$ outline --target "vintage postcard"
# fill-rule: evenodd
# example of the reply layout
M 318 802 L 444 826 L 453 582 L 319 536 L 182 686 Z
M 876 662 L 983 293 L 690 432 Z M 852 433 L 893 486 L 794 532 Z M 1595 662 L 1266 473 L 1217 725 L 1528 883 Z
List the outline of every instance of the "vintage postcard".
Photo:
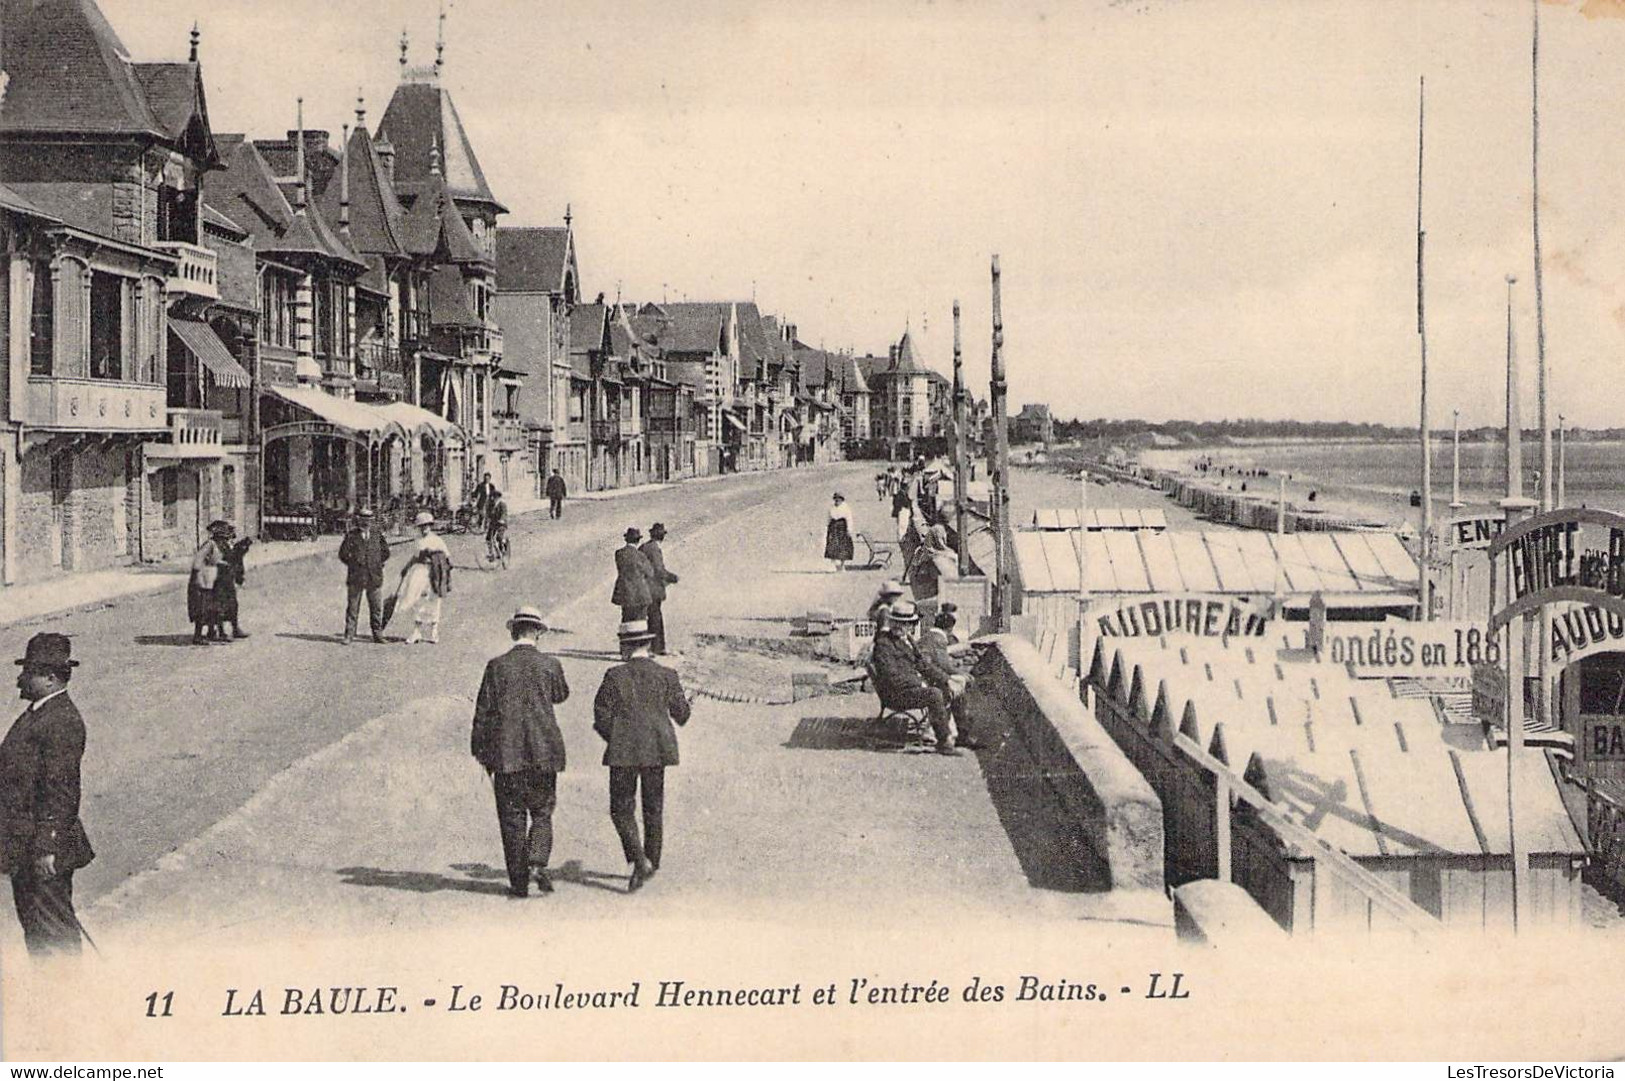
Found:
M 1625 1055 L 1625 281 L 1625 7 L 1614 0 L 776 2 L 0 0 L 0 640 L 18 689 L 0 744 L 0 1056 L 13 1061 L 890 1059 L 1595 1061 Z

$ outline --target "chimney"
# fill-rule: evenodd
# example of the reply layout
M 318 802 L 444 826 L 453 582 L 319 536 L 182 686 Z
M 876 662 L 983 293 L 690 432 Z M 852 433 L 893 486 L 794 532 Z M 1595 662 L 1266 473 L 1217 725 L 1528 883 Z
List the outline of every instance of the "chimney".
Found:
M 430 171 L 432 176 L 439 177 L 442 175 L 441 164 L 441 156 L 438 139 L 432 136 L 430 151 Z

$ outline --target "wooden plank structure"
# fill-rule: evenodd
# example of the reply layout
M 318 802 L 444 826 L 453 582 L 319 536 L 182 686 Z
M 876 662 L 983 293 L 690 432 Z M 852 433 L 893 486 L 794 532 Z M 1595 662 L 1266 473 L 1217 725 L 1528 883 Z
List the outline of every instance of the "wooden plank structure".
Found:
M 1451 726 L 1448 735 L 1432 700 L 1400 694 L 1392 681 L 1357 680 L 1342 666 L 1287 659 L 1264 639 L 1099 638 L 1082 685 L 1103 725 L 1150 782 L 1164 804 L 1169 883 L 1211 878 L 1236 882 L 1290 932 L 1337 928 L 1511 927 L 1511 870 L 1506 793 L 1507 751 L 1490 747 L 1476 729 Z M 1530 853 L 1533 922 L 1578 925 L 1586 846 L 1565 805 L 1548 756 L 1530 751 L 1518 759 L 1519 843 Z M 1619 817 L 1593 810 L 1615 834 L 1622 829 Z
M 1396 535 L 1373 533 L 1273 534 L 1241 531 L 1173 532 L 1121 529 L 1082 530 L 1047 527 L 1014 531 L 1012 537 L 1019 612 L 1063 619 L 1076 616 L 1079 592 L 1079 545 L 1083 548 L 1087 593 L 1096 600 L 1122 599 L 1140 595 L 1186 593 L 1259 597 L 1273 595 L 1279 576 L 1284 607 L 1304 611 L 1314 593 L 1320 593 L 1333 614 L 1365 613 L 1410 616 L 1416 611 L 1419 570 Z
M 1168 527 L 1166 512 L 1161 508 L 1085 508 L 1081 514 L 1086 528 L 1091 531 L 1110 530 L 1128 530 L 1165 531 Z M 1033 528 L 1044 530 L 1074 530 L 1079 528 L 1080 510 L 1076 506 L 1035 510 L 1031 524 Z

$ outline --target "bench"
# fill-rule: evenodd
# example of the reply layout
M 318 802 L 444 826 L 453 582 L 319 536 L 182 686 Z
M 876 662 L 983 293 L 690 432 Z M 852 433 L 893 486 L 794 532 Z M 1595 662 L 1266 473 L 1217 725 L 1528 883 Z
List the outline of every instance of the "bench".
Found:
M 894 741 L 903 746 L 924 744 L 926 732 L 930 731 L 928 710 L 924 707 L 900 708 L 889 705 L 881 694 L 873 663 L 865 665 L 865 682 L 875 689 L 880 704 L 874 723 L 886 733 L 898 721 L 902 722 L 902 738 Z
M 893 554 L 898 550 L 896 542 L 871 540 L 865 533 L 857 532 L 854 540 L 861 543 L 867 553 L 862 569 L 878 569 L 889 567 Z

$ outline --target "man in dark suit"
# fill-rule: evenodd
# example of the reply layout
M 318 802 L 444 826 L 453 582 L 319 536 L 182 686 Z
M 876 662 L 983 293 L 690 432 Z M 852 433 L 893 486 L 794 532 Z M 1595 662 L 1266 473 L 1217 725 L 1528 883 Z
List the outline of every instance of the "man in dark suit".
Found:
M 70 641 L 61 634 L 40 633 L 28 641 L 17 684 L 21 697 L 31 703 L 0 742 L 0 870 L 11 877 L 14 902 L 30 954 L 79 953 L 82 930 L 73 909 L 72 875 L 95 857 L 79 817 L 81 790 L 80 768 L 86 741 L 85 724 L 66 690 L 73 666 Z
M 550 518 L 557 519 L 562 518 L 562 504 L 567 495 L 566 484 L 559 471 L 554 469 L 545 484 L 545 493 L 549 501 L 549 508 Z
M 673 723 L 684 725 L 692 713 L 677 673 L 653 660 L 650 650 L 652 637 L 645 622 L 623 622 L 618 635 L 624 648 L 630 648 L 630 659 L 607 670 L 594 702 L 594 730 L 607 742 L 603 762 L 610 770 L 610 816 L 620 838 L 626 860 L 632 867 L 627 892 L 637 891 L 660 867 L 663 838 L 664 768 L 679 764 L 678 741 Z M 644 829 L 640 840 L 635 805 L 641 788 Z
M 471 753 L 493 778 L 496 806 L 511 897 L 528 897 L 531 871 L 541 893 L 553 892 L 547 871 L 553 840 L 551 817 L 556 804 L 557 774 L 566 768 L 565 744 L 552 707 L 567 700 L 569 689 L 560 661 L 538 650 L 537 640 L 545 625 L 536 609 L 522 606 L 508 622 L 514 645 L 508 652 L 489 661 L 478 693 L 471 735 Z
M 918 612 L 914 603 L 900 600 L 892 606 L 886 629 L 876 636 L 871 655 L 871 665 L 874 670 L 877 693 L 885 706 L 896 709 L 926 708 L 931 727 L 936 736 L 936 752 L 947 755 L 959 754 L 953 745 L 947 694 L 931 684 L 913 636 L 919 622 Z M 912 740 L 904 750 L 917 751 L 925 749 L 923 743 Z
M 349 644 L 355 635 L 362 595 L 366 596 L 371 633 L 374 641 L 382 645 L 384 624 L 381 591 L 383 583 L 383 567 L 389 556 L 389 544 L 376 525 L 371 508 L 363 508 L 357 513 L 356 520 L 342 541 L 338 557 L 347 567 L 347 593 L 344 644 Z
M 621 607 L 622 622 L 644 621 L 652 597 L 653 569 L 648 558 L 637 546 L 642 537 L 641 531 L 630 527 L 624 534 L 625 545 L 615 552 L 617 576 L 612 593 L 611 602 Z
M 662 607 L 667 595 L 667 585 L 678 583 L 679 577 L 666 569 L 661 545 L 667 534 L 664 524 L 656 521 L 650 528 L 650 539 L 641 546 L 640 550 L 647 558 L 651 567 L 650 591 L 651 598 L 647 611 L 646 621 L 653 640 L 653 652 L 658 655 L 666 655 L 667 649 Z

